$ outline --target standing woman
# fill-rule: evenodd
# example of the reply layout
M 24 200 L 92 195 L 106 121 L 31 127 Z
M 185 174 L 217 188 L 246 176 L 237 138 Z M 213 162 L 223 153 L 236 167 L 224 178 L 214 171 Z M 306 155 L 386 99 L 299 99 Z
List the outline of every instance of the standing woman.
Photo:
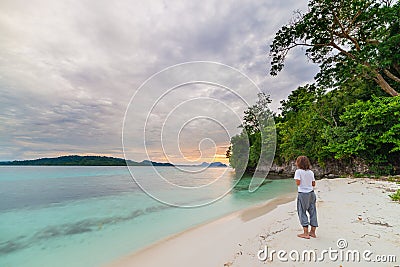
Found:
M 316 227 L 318 227 L 316 207 L 316 196 L 314 192 L 315 180 L 314 173 L 310 169 L 310 163 L 309 159 L 305 156 L 299 156 L 296 160 L 297 169 L 295 173 L 294 178 L 298 187 L 297 209 L 300 222 L 303 228 L 303 233 L 296 235 L 301 238 L 310 239 L 310 236 L 316 238 Z M 310 217 L 306 216 L 308 211 L 309 216 Z M 309 230 L 309 226 L 311 226 L 310 232 Z

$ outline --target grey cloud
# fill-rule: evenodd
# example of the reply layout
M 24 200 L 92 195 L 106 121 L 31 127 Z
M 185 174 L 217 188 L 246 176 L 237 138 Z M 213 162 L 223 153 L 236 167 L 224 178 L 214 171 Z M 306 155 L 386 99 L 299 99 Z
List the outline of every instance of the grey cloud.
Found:
M 274 101 L 272 107 L 276 110 L 280 101 L 299 85 L 311 80 L 316 70 L 315 66 L 305 64 L 305 57 L 298 50 L 289 58 L 285 70 L 276 77 L 267 77 L 269 65 L 267 61 L 268 45 L 277 29 L 289 20 L 294 9 L 306 7 L 306 1 L 219 1 L 215 0 L 174 2 L 154 1 L 120 1 L 116 2 L 83 0 L 63 1 L 37 0 L 28 2 L 20 0 L 5 0 L 0 3 L 2 14 L 0 18 L 0 144 L 2 148 L 0 160 L 28 158 L 63 153 L 95 153 L 121 156 L 122 123 L 126 107 L 133 93 L 151 75 L 170 65 L 193 60 L 209 60 L 228 64 L 240 70 L 256 82 L 262 90 L 270 93 Z M 207 96 L 231 105 L 240 116 L 243 109 L 238 99 L 230 93 L 210 86 L 205 86 L 185 91 L 186 97 Z M 162 115 L 166 114 L 184 98 L 171 93 L 172 97 L 159 105 L 153 121 L 157 126 L 162 123 Z M 208 125 L 203 129 L 192 129 L 189 135 L 195 139 L 206 134 L 213 135 L 218 142 L 224 142 L 221 134 L 214 126 Z M 232 112 L 220 108 L 219 118 L 227 128 L 236 128 L 238 123 Z M 149 149 L 159 141 L 159 127 L 153 127 L 149 132 Z M 143 133 L 139 130 L 132 132 L 131 138 L 138 138 L 131 144 L 140 144 Z M 135 152 L 137 161 L 146 157 L 135 145 L 128 149 Z M 192 105 L 192 111 L 199 111 L 207 107 L 201 103 Z M 169 121 L 171 129 L 181 127 L 179 120 Z M 148 100 L 144 93 L 141 103 L 137 103 L 139 109 Z M 155 90 L 148 92 L 148 97 L 163 92 Z M 166 77 L 166 87 L 171 77 Z M 217 109 L 209 105 L 210 110 Z M 232 80 L 231 85 L 238 85 Z

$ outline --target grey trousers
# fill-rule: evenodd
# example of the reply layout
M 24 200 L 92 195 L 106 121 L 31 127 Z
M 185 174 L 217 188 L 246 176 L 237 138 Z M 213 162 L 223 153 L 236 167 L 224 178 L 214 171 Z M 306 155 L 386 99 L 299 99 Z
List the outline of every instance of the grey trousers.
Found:
M 307 193 L 303 193 L 299 192 L 298 194 L 297 203 L 297 209 L 300 222 L 300 223 L 303 227 L 307 227 L 310 225 L 316 227 L 318 227 L 317 217 L 316 206 L 316 196 L 314 192 L 314 191 Z M 307 211 L 308 213 L 310 218 L 309 219 L 306 213 Z

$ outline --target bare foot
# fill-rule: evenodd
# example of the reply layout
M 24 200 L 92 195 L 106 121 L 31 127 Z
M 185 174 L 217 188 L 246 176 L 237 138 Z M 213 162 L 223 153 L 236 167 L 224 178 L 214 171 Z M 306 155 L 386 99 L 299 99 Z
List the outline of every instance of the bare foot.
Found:
M 303 234 L 305 233 L 301 234 L 296 235 L 301 238 L 310 239 L 310 236 L 307 234 Z
M 309 236 L 310 236 L 314 238 L 316 238 L 316 234 L 311 232 L 310 231 Z

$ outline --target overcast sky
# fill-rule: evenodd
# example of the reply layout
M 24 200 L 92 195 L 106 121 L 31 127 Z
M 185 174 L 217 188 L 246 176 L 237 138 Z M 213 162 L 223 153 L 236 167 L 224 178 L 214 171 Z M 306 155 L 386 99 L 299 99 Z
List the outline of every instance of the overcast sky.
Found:
M 301 50 L 290 52 L 284 71 L 274 77 L 269 76 L 269 46 L 276 31 L 290 20 L 295 9 L 306 10 L 308 1 L 291 0 L 279 1 L 266 0 L 234 1 L 206 0 L 202 1 L 172 1 L 46 0 L 1 0 L 0 8 L 0 160 L 28 159 L 72 154 L 91 155 L 123 156 L 121 138 L 124 115 L 132 96 L 150 76 L 170 66 L 189 61 L 211 61 L 225 64 L 239 70 L 257 84 L 261 90 L 271 95 L 273 102 L 270 108 L 277 112 L 279 101 L 286 98 L 292 90 L 313 80 L 317 67 L 309 63 Z M 240 106 L 239 97 L 223 88 L 204 84 L 191 84 L 164 96 L 149 113 L 148 107 L 153 105 L 177 80 L 171 77 L 184 73 L 180 70 L 161 78 L 134 99 L 134 113 L 143 110 L 142 118 L 149 117 L 144 142 L 141 121 L 128 113 L 129 131 L 129 158 L 139 161 L 148 158 L 142 148 L 144 143 L 152 160 L 166 161 L 175 158 L 174 162 L 184 162 L 183 158 L 202 161 L 222 161 L 231 134 L 235 134 L 244 106 Z M 251 90 L 238 89 L 238 93 L 248 99 L 257 97 Z M 180 149 L 172 148 L 174 137 Z M 165 146 L 166 152 L 162 152 L 160 145 Z M 224 86 L 235 87 L 234 83 Z M 163 135 L 165 141 L 159 141 Z

